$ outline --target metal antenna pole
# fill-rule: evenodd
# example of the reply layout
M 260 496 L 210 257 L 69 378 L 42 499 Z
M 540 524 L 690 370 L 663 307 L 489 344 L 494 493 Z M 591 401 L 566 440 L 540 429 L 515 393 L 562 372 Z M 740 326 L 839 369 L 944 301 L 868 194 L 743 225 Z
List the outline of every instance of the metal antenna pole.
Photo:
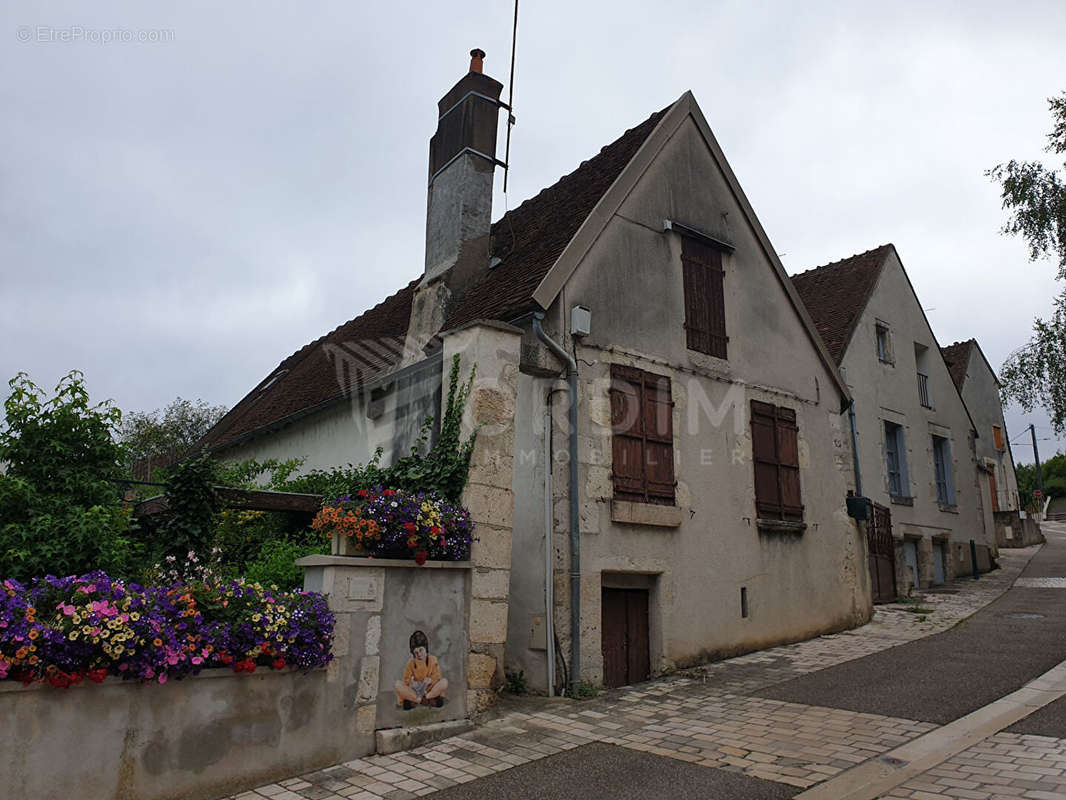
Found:
M 508 100 L 508 118 L 505 151 L 505 160 L 503 191 L 507 192 L 510 161 L 509 154 L 512 128 L 516 121 L 513 111 L 515 60 L 517 33 L 518 9 L 518 0 L 515 0 L 513 24 L 512 47 L 510 71 L 510 76 L 508 86 L 509 93 Z
M 1037 486 L 1041 496 L 1041 502 L 1043 502 L 1043 492 L 1042 471 L 1037 444 L 1037 439 L 1035 435 L 1035 427 L 1031 423 L 1030 429 L 1034 451 L 1034 457 L 1036 470 Z

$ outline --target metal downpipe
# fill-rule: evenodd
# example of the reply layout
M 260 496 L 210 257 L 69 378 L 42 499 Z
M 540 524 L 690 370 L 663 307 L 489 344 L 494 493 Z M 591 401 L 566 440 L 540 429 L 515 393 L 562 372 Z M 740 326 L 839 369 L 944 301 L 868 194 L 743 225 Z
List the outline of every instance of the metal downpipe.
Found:
M 535 334 L 566 367 L 568 380 L 569 405 L 569 464 L 570 488 L 569 493 L 570 575 L 571 647 L 570 688 L 573 695 L 580 680 L 580 548 L 579 525 L 578 440 L 578 372 L 577 363 L 564 348 L 545 333 L 541 325 L 544 313 L 536 313 L 533 319 L 533 329 Z

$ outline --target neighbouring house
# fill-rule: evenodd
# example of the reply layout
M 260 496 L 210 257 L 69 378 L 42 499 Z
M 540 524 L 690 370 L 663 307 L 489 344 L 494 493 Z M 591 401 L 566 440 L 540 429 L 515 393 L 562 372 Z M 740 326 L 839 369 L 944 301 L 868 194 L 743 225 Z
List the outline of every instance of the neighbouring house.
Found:
M 464 374 L 477 370 L 465 429 L 479 431 L 464 499 L 479 529 L 471 557 L 468 682 L 474 708 L 503 680 L 504 670 L 523 671 L 530 688 L 551 692 L 567 681 L 621 685 L 704 660 L 856 626 L 872 613 L 864 537 L 844 507 L 852 466 L 845 417 L 850 393 L 690 92 L 624 134 L 556 183 L 490 224 L 500 84 L 481 73 L 481 51 L 474 51 L 470 71 L 440 100 L 438 129 L 431 143 L 424 274 L 379 305 L 288 357 L 223 418 L 205 441 L 220 458 L 304 457 L 306 469 L 364 462 L 379 445 L 387 458 L 408 448 L 425 413 L 439 414 L 441 386 L 457 354 Z
M 875 522 L 892 526 L 895 591 L 883 580 L 877 600 L 945 582 L 956 575 L 973 573 L 972 541 L 981 570 L 989 569 L 997 551 L 986 479 L 978 480 L 976 441 L 993 430 L 979 432 L 947 365 L 894 245 L 887 245 L 793 276 L 793 282 L 848 385 L 854 402 L 855 473 L 850 489 L 875 501 Z
M 976 452 L 979 483 L 986 483 L 985 500 L 991 508 L 995 527 L 995 537 L 999 547 L 1022 547 L 1042 540 L 1036 522 L 1022 517 L 1013 457 L 1004 418 L 1000 394 L 1000 382 L 975 338 L 941 348 L 952 378 L 969 410 L 977 429 Z

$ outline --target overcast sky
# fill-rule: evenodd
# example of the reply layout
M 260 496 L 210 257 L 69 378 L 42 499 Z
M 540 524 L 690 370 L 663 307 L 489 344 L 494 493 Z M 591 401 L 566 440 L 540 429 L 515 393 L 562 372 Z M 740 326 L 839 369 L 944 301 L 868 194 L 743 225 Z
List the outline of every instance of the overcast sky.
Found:
M 0 93 L 4 110 L 0 142 L 0 378 L 24 370 L 47 389 L 73 367 L 85 371 L 93 397 L 112 397 L 124 410 L 152 410 L 180 395 L 232 406 L 291 352 L 391 294 L 422 271 L 427 145 L 435 126 L 437 100 L 465 71 L 471 46 L 487 50 L 486 72 L 506 83 L 512 22 L 510 1 L 355 3 L 49 3 L 45 6 L 1 0 Z M 995 368 L 1027 338 L 1033 316 L 1048 314 L 1056 287 L 1052 262 L 1029 263 L 1023 242 L 1002 237 L 998 190 L 982 173 L 1002 160 L 1040 157 L 1051 124 L 1045 99 L 1066 89 L 1066 2 L 1043 2 L 576 2 L 525 1 L 520 11 L 509 205 L 514 207 L 686 90 L 693 91 L 787 269 L 792 274 L 891 241 L 896 245 L 942 345 L 975 336 Z M 1033 420 L 1042 438 L 1052 436 L 1045 416 L 1008 414 L 1012 440 Z M 1014 446 L 1017 461 L 1031 461 L 1031 447 Z M 110 34 L 158 41 L 100 41 Z M 498 174 L 495 217 L 505 209 Z M 1041 441 L 1049 456 L 1062 443 Z

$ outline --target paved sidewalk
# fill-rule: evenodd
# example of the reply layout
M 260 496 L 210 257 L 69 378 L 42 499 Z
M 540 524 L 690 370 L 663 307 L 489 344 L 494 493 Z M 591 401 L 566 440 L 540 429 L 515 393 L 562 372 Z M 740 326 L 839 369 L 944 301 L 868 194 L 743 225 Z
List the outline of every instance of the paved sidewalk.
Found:
M 854 630 L 746 655 L 633 687 L 611 691 L 594 700 L 581 702 L 532 698 L 467 734 L 393 756 L 370 756 L 237 795 L 235 800 L 339 800 L 401 800 L 423 796 L 594 742 L 623 747 L 805 789 L 938 728 L 932 723 L 748 696 L 749 692 L 943 631 L 987 605 L 1007 590 L 1039 548 L 1000 553 L 1001 569 L 974 582 L 960 582 L 940 591 L 922 593 L 920 608 L 933 610 L 915 613 L 913 604 L 879 605 L 871 623 Z M 947 798 L 1066 798 L 1066 740 L 999 733 L 884 796 L 885 800 L 943 800 Z

